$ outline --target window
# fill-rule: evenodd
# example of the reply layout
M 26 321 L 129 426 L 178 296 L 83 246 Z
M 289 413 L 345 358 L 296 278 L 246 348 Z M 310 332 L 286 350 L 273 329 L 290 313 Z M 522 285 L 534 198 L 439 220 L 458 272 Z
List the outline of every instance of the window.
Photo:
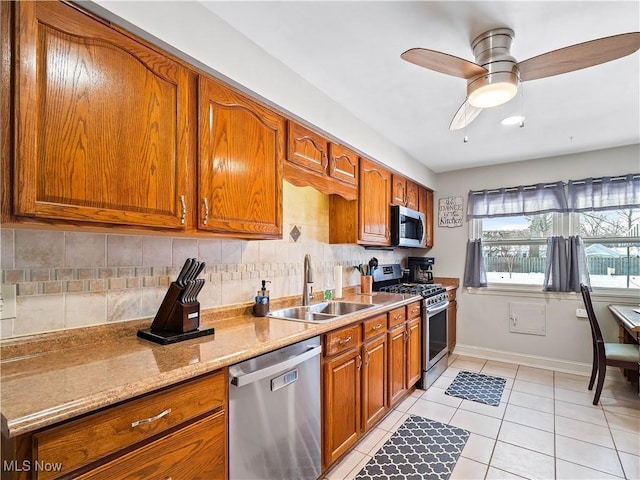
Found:
M 536 215 L 476 219 L 472 221 L 473 238 L 482 238 L 487 278 L 488 283 L 535 285 L 542 285 L 545 271 L 547 237 L 579 235 L 583 238 L 592 287 L 640 289 L 640 209 L 629 209 L 576 213 L 548 213 Z
M 628 208 L 627 209 L 592 212 L 585 212 L 576 214 L 577 232 L 584 240 L 591 283 L 592 287 L 629 288 L 640 288 L 640 209 Z
M 553 228 L 557 214 L 549 213 L 527 216 L 517 216 L 479 219 L 480 235 L 482 239 L 488 283 L 508 283 L 542 285 L 545 271 L 546 251 L 546 238 L 553 235 Z

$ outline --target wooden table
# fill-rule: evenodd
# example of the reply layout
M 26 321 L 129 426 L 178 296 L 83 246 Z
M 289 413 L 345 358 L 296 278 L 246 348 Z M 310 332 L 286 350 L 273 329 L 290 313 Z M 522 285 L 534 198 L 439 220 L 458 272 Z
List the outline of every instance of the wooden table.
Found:
M 640 305 L 620 305 L 610 304 L 608 307 L 613 314 L 620 327 L 619 341 L 622 343 L 635 343 L 640 345 Z M 638 372 L 624 371 L 625 377 L 634 383 L 638 382 Z M 638 369 L 640 372 L 640 361 Z
M 636 305 L 619 305 L 611 304 L 608 307 L 620 325 L 621 331 L 620 341 L 626 343 L 634 342 L 635 343 L 640 343 L 640 306 Z

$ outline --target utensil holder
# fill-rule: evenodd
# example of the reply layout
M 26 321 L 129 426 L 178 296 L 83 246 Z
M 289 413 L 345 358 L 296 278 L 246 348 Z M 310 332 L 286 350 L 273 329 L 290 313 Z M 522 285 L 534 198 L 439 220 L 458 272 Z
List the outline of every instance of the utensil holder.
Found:
M 199 329 L 200 309 L 200 303 L 196 301 L 184 303 L 179 300 L 185 288 L 180 286 L 174 281 L 170 285 L 150 328 L 138 331 L 138 337 L 153 341 L 164 345 L 202 336 L 209 335 L 214 333 L 214 328 Z
M 361 288 L 361 294 L 366 295 L 372 295 L 372 276 L 370 275 L 362 275 L 360 284 Z

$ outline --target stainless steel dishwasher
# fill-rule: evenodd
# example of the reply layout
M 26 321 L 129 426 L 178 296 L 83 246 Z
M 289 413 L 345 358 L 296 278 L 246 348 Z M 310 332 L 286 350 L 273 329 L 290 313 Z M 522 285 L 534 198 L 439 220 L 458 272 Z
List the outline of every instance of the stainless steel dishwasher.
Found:
M 321 344 L 318 336 L 231 366 L 229 372 L 229 474 L 230 480 L 267 479 L 316 480 L 321 474 L 320 374 Z

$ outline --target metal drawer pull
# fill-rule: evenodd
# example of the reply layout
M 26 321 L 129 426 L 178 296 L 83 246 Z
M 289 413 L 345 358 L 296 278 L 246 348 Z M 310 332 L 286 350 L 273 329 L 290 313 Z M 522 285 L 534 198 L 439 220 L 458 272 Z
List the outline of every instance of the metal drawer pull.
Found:
M 352 338 L 352 336 L 349 336 L 345 339 L 341 340 L 340 339 L 338 343 L 341 345 L 343 345 L 349 342 Z
M 382 326 L 382 324 L 380 323 L 372 327 L 372 330 L 376 330 L 381 328 Z
M 170 408 L 165 410 L 154 416 L 148 418 L 135 421 L 131 423 L 131 427 L 134 428 L 141 425 L 151 423 L 158 420 L 167 415 L 173 410 Z
M 397 320 L 401 318 L 402 318 L 402 314 L 396 314 L 394 317 L 395 320 Z

